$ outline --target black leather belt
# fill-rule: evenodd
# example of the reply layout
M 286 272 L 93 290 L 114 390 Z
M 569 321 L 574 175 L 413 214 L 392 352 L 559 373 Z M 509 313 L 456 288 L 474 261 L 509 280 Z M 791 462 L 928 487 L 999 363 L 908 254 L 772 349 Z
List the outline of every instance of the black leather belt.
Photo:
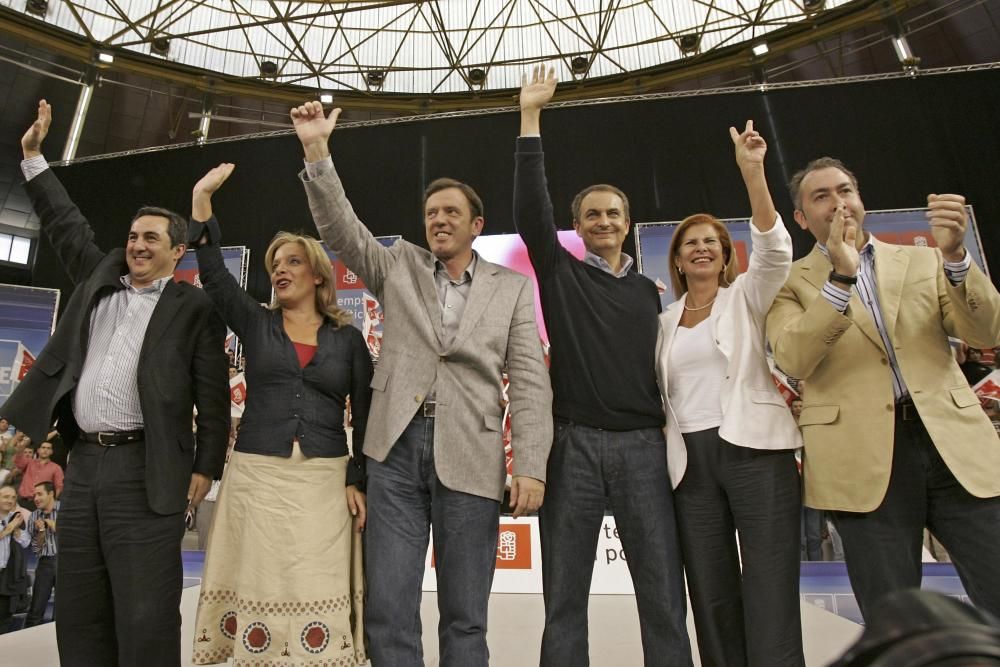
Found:
M 435 417 L 436 411 L 436 401 L 432 400 L 428 400 L 421 404 L 421 406 L 418 410 L 418 416 L 428 417 L 432 418 Z
M 100 445 L 106 447 L 112 447 L 124 444 L 140 441 L 144 439 L 144 430 L 140 430 L 130 431 L 85 433 L 81 433 L 79 437 L 82 441 Z
M 896 403 L 895 412 L 897 419 L 910 422 L 921 421 L 921 418 L 911 398 L 907 396 L 907 397 L 901 399 Z

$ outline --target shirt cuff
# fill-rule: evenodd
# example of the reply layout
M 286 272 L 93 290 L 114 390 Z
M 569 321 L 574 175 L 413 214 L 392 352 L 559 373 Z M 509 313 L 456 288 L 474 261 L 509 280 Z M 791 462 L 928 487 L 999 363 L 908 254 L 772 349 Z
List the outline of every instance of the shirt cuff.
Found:
M 542 148 L 542 141 L 540 135 L 522 135 L 517 138 L 516 145 L 517 152 L 540 152 Z
M 332 156 L 328 156 L 316 162 L 309 162 L 304 160 L 306 176 L 309 181 L 314 180 L 334 169 L 333 168 Z
M 823 287 L 822 292 L 823 297 L 840 313 L 845 313 L 852 293 L 835 286 L 828 280 Z
M 42 154 L 21 161 L 21 169 L 26 181 L 32 180 L 50 167 Z
M 957 286 L 963 283 L 966 278 L 971 267 L 971 256 L 966 248 L 964 259 L 958 262 L 952 262 L 944 261 L 943 266 L 947 277 L 953 286 Z

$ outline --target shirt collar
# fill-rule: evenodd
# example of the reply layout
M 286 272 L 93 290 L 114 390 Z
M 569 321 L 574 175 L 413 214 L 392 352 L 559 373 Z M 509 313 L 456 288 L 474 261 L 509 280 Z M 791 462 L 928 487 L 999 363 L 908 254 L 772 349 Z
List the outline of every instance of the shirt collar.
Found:
M 478 261 L 478 254 L 474 249 L 472 255 L 472 259 L 463 272 L 461 278 L 457 279 L 453 279 L 447 271 L 443 263 L 439 260 L 435 260 L 435 271 L 444 278 L 454 283 L 461 284 L 472 280 Z
M 623 252 L 621 254 L 621 269 L 617 272 L 613 271 L 609 263 L 603 258 L 588 250 L 585 254 L 584 262 L 590 265 L 600 269 L 618 278 L 624 277 L 635 261 L 629 255 Z
M 148 287 L 137 289 L 132 286 L 132 280 L 130 274 L 125 274 L 120 277 L 121 282 L 127 288 L 139 294 L 156 293 L 161 293 L 169 282 L 173 280 L 173 275 L 166 276 L 156 280 Z

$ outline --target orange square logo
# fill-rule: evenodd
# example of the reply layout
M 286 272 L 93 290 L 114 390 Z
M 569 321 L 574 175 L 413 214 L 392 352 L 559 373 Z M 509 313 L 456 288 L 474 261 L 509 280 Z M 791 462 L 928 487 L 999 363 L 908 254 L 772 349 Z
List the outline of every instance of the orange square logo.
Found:
M 521 524 L 509 523 L 501 523 L 499 531 L 496 558 L 496 569 L 531 569 L 532 565 L 531 548 L 531 525 L 526 523 Z

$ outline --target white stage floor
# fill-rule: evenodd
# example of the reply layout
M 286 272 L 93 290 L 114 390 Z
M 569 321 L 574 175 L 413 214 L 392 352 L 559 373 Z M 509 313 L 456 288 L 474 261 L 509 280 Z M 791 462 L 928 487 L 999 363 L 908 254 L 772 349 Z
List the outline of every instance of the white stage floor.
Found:
M 544 616 L 541 594 L 495 594 L 491 596 L 489 640 L 492 658 L 490 662 L 493 667 L 529 667 L 537 664 Z M 594 667 L 642 667 L 642 655 L 635 600 L 630 595 L 592 595 L 590 599 L 590 632 L 591 662 Z M 860 636 L 861 626 L 809 604 L 802 604 L 802 616 L 806 662 L 809 667 L 822 667 L 839 655 Z M 0 636 L 0 664 L 13 667 L 56 667 L 58 663 L 53 623 Z M 424 593 L 422 609 L 426 666 L 438 665 L 436 593 Z M 186 661 L 190 657 L 194 631 L 193 622 L 200 586 L 184 588 L 182 600 L 183 625 L 182 646 Z M 689 614 L 689 631 L 694 645 L 693 624 Z

